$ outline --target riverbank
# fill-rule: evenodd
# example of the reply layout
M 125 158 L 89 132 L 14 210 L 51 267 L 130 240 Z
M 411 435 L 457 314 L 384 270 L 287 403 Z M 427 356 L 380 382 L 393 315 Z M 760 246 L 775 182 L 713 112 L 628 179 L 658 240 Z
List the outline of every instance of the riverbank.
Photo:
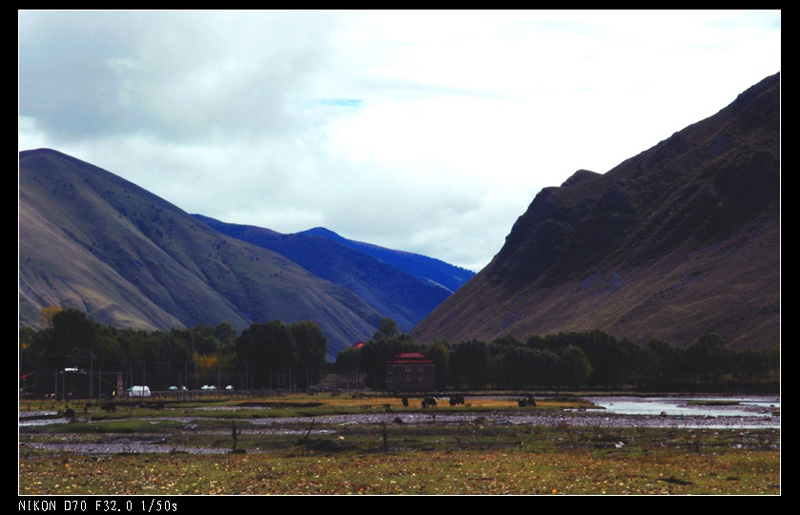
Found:
M 19 426 L 19 481 L 21 494 L 183 495 L 212 494 L 551 494 L 780 494 L 780 417 L 748 411 L 752 416 L 696 417 L 621 414 L 585 399 L 564 404 L 537 402 L 537 407 L 519 408 L 514 399 L 466 398 L 464 407 L 440 403 L 437 408 L 403 407 L 399 399 L 283 396 L 258 402 L 174 403 L 158 409 L 128 405 L 108 414 L 96 408 L 78 412 L 72 422 Z M 778 426 L 745 427 L 750 419 Z

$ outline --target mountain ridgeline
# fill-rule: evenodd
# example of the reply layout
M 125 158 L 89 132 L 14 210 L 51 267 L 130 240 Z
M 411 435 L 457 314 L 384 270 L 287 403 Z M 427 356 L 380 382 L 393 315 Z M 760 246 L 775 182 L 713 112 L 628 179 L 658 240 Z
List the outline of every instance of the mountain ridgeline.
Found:
M 328 238 L 309 235 L 281 235 L 265 229 L 243 228 L 186 213 L 170 203 L 105 170 L 50 149 L 19 152 L 19 324 L 39 327 L 41 309 L 50 306 L 81 309 L 94 321 L 111 326 L 149 330 L 214 325 L 227 321 L 240 332 L 254 322 L 312 320 L 318 324 L 328 338 L 329 359 L 342 349 L 371 337 L 384 317 L 394 318 L 404 330 L 409 330 L 450 293 L 447 288 L 419 278 Z M 437 261 L 430 269 L 431 277 L 450 274 L 463 283 L 470 273 Z M 247 232 L 271 236 L 274 250 L 261 244 Z
M 473 272 L 421 255 L 388 249 L 374 245 L 345 239 L 332 231 L 322 228 L 317 228 L 294 234 L 281 234 L 274 231 L 253 226 L 226 223 L 200 215 L 194 215 L 200 220 L 222 233 L 283 255 L 319 277 L 348 288 L 381 312 L 384 317 L 393 319 L 404 332 L 409 331 L 437 306 L 475 274 Z
M 43 307 L 79 308 L 97 323 L 151 331 L 227 322 L 240 332 L 255 322 L 312 320 L 328 337 L 328 358 L 374 334 L 383 318 L 390 318 L 422 344 L 440 338 L 453 343 L 512 335 L 519 339 L 556 332 L 597 330 L 643 343 L 656 339 L 684 347 L 706 333 L 716 333 L 733 348 L 766 348 L 780 344 L 780 74 L 776 74 L 751 87 L 720 112 L 688 127 L 603 174 L 580 169 L 559 187 L 544 188 L 512 227 L 501 250 L 478 275 L 431 258 L 348 240 L 322 227 L 288 235 L 257 227 L 231 224 L 188 213 L 112 173 L 51 149 L 30 150 L 19 153 L 19 324 L 38 327 Z
M 541 334 L 597 329 L 643 343 L 656 338 L 683 347 L 705 333 L 718 333 L 732 348 L 764 348 L 780 344 L 780 75 L 776 74 L 751 87 L 718 113 L 683 130 L 603 174 L 580 169 L 559 187 L 544 188 L 514 225 L 498 255 L 474 279 L 439 306 L 411 334 L 418 339 L 459 341 L 470 338 L 492 339 L 509 334 L 522 339 Z

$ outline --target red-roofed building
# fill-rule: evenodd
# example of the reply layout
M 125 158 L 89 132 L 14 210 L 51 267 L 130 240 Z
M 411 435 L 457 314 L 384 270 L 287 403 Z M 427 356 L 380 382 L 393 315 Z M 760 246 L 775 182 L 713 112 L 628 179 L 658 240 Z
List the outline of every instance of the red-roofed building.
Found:
M 435 390 L 435 363 L 420 353 L 403 353 L 395 356 L 392 360 L 386 362 L 385 387 L 387 391 L 402 392 L 431 392 Z

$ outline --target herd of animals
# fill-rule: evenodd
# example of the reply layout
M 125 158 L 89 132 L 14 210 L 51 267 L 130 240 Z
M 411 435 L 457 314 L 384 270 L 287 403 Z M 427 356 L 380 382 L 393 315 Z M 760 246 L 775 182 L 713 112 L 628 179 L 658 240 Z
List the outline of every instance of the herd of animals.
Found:
M 519 407 L 535 407 L 536 403 L 532 396 L 518 398 L 518 403 Z M 421 407 L 426 409 L 429 408 L 435 408 L 437 405 L 437 399 L 433 397 L 424 397 L 421 402 Z M 465 405 L 465 401 L 463 396 L 453 396 L 448 398 L 450 406 Z M 112 402 L 103 402 L 101 408 L 107 412 L 116 412 L 116 403 Z M 75 418 L 75 412 L 71 409 L 67 409 L 65 415 L 69 418 Z M 409 407 L 409 400 L 407 396 L 402 396 L 402 403 L 404 407 Z M 157 402 L 152 406 L 159 410 L 164 408 L 164 402 Z M 146 407 L 143 402 L 141 407 Z M 87 407 L 91 404 L 88 402 Z
M 519 407 L 535 407 L 536 403 L 532 396 L 529 396 L 518 398 L 518 403 Z M 432 408 L 437 406 L 437 400 L 433 397 L 424 397 L 421 403 L 421 408 Z M 449 402 L 450 406 L 465 405 L 464 396 L 454 396 L 449 398 Z M 408 397 L 402 397 L 402 403 L 404 407 L 409 407 L 409 402 Z

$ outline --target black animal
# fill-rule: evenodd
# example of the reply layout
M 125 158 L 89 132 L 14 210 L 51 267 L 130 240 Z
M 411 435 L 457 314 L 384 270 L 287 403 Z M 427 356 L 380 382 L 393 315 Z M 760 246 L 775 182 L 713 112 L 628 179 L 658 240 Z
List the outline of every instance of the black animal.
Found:
M 429 397 L 422 400 L 422 408 L 434 407 L 438 406 L 435 398 Z
M 462 396 L 454 396 L 449 399 L 450 406 L 463 405 L 465 404 L 464 397 Z
M 409 403 L 408 401 L 408 397 L 404 396 L 403 398 L 402 396 L 402 404 L 404 407 L 408 407 Z
M 67 408 L 64 413 L 65 417 L 71 421 L 72 419 L 73 421 L 76 415 L 74 410 L 70 408 Z
M 112 402 L 106 402 L 101 405 L 101 409 L 107 412 L 115 412 L 116 410 L 116 404 Z
M 535 407 L 536 405 L 535 400 L 530 396 L 529 396 L 518 399 L 518 403 L 519 407 Z

